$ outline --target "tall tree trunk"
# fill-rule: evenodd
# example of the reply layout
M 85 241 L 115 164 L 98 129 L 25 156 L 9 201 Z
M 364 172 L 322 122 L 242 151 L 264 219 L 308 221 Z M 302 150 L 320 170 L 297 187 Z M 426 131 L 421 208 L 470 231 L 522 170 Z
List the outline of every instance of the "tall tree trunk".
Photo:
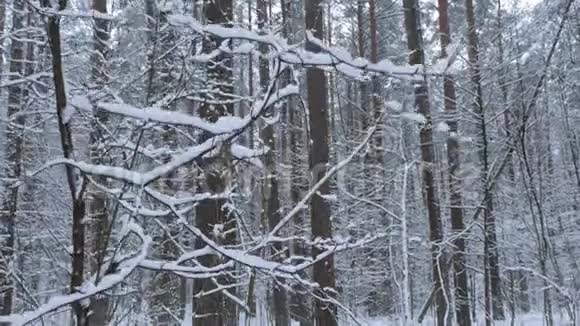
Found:
M 73 159 L 73 154 L 74 150 L 71 129 L 69 124 L 65 117 L 65 111 L 67 107 L 67 97 L 63 72 L 61 42 L 60 35 L 60 18 L 54 15 L 48 16 L 48 36 L 52 59 L 52 69 L 55 92 L 57 117 L 63 156 L 67 159 Z M 70 292 L 73 293 L 77 292 L 83 284 L 85 251 L 85 230 L 84 226 L 85 210 L 85 203 L 83 198 L 86 182 L 82 182 L 82 185 L 77 184 L 77 176 L 72 166 L 68 165 L 65 168 L 68 187 L 70 192 L 73 209 L 72 224 L 72 263 L 70 283 Z M 73 304 L 73 312 L 78 326 L 83 326 L 88 325 L 87 320 L 87 309 L 82 303 L 78 302 Z M 42 6 L 46 8 L 56 9 L 59 11 L 65 10 L 67 6 L 67 0 L 63 0 L 59 1 L 58 8 L 51 8 L 51 3 L 47 0 L 42 0 Z
M 106 195 L 95 187 L 91 187 L 86 197 L 87 201 L 87 212 L 89 232 L 88 236 L 88 249 L 90 269 L 92 274 L 96 274 L 96 283 L 104 275 L 100 272 L 106 253 L 111 234 L 110 221 L 107 209 Z M 93 18 L 93 53 L 91 58 L 92 64 L 92 81 L 99 90 L 106 86 L 107 80 L 106 64 L 109 35 L 109 24 L 105 19 Z M 105 292 L 91 299 L 89 321 L 90 325 L 107 325 L 109 318 L 109 301 Z M 99 126 L 106 123 L 106 117 L 101 110 L 95 114 L 93 126 L 90 135 L 90 159 L 93 164 L 103 164 L 102 152 L 99 148 L 100 141 Z M 107 13 L 107 0 L 92 0 L 92 9 L 103 14 Z M 105 178 L 94 178 L 98 183 L 105 184 Z
M 365 34 L 365 22 L 368 18 L 365 14 L 365 4 L 368 0 L 357 0 L 357 36 L 358 56 L 364 58 L 366 54 L 365 47 L 366 49 L 367 45 Z M 368 104 L 368 92 L 369 92 L 367 83 L 363 81 L 364 82 L 360 82 L 359 96 L 359 100 L 360 110 L 357 115 L 360 120 L 360 122 L 362 129 L 366 129 L 368 124 L 368 117 L 363 113 L 365 109 L 364 109 Z
M 365 35 L 364 23 L 365 19 L 364 12 L 364 6 L 365 0 L 357 0 L 357 36 L 358 56 L 363 57 L 365 56 L 365 38 L 364 33 Z
M 38 301 L 30 296 L 31 293 L 37 293 L 44 290 L 39 287 L 40 276 L 36 274 L 26 274 L 26 270 L 43 270 L 42 261 L 28 260 L 27 256 L 42 249 L 35 241 L 25 236 L 27 230 L 36 230 L 39 225 L 35 222 L 38 217 L 37 213 L 39 198 L 38 194 L 40 183 L 38 179 L 28 180 L 19 190 L 18 201 L 18 215 L 16 219 L 15 246 L 18 251 L 13 265 L 15 269 L 21 271 L 19 279 L 29 284 L 22 292 L 25 298 L 30 299 L 38 307 Z M 22 130 L 21 160 L 22 172 L 33 168 L 43 157 L 43 151 L 37 145 L 37 138 L 34 132 L 27 132 L 28 127 L 44 123 L 40 115 L 29 114 L 23 123 L 27 124 Z M 23 76 L 31 76 L 35 71 L 35 56 L 36 42 L 27 41 L 26 46 Z M 29 2 L 25 4 L 26 16 L 26 38 L 30 40 L 34 39 L 33 28 L 38 21 L 35 17 L 33 4 Z M 28 87 L 23 87 L 21 111 L 25 112 L 36 113 L 40 106 L 31 105 L 29 95 L 35 93 Z
M 1 77 L 3 72 L 4 60 L 4 40 L 6 16 L 6 1 L 2 1 L 0 4 L 0 85 L 1 83 Z
M 329 146 L 328 141 L 329 133 L 328 126 L 329 110 L 327 100 L 327 79 L 324 71 L 316 68 L 307 69 L 306 79 L 307 83 L 310 137 L 309 166 L 312 180 L 311 184 L 315 184 L 324 176 L 329 160 Z M 332 326 L 337 325 L 336 306 L 330 301 L 334 299 L 335 287 L 334 255 L 329 255 L 328 257 L 314 264 L 313 273 L 314 282 L 318 283 L 319 288 L 317 291 L 322 300 L 316 300 L 314 318 L 318 326 Z M 319 188 L 319 195 L 313 196 L 310 203 L 312 236 L 313 239 L 332 239 L 332 226 L 330 218 L 330 205 L 323 197 L 330 192 L 328 181 Z M 305 21 L 307 30 L 311 30 L 314 36 L 322 40 L 324 36 L 323 26 L 324 20 L 322 0 L 305 0 Z M 316 246 L 311 247 L 315 258 L 322 251 Z M 307 42 L 307 49 L 316 53 L 318 49 Z
M 107 237 L 108 223 L 108 218 L 105 194 L 97 189 L 92 189 L 87 195 L 87 215 L 90 219 L 91 230 L 89 235 L 92 239 L 91 248 L 91 267 L 92 272 L 96 272 L 103 262 L 106 243 L 104 243 Z M 94 18 L 93 37 L 92 74 L 91 78 L 96 87 L 102 89 L 107 83 L 106 61 L 109 36 L 108 28 L 109 30 L 108 22 L 102 19 Z M 95 164 L 102 164 L 102 153 L 98 149 L 100 139 L 98 129 L 100 124 L 106 123 L 106 117 L 101 112 L 97 112 L 92 130 L 90 136 L 90 154 L 91 162 Z M 107 13 L 107 0 L 93 0 L 92 5 L 93 10 L 102 13 Z M 99 182 L 106 181 L 100 177 Z
M 378 63 L 378 44 L 377 23 L 376 0 L 369 0 L 369 27 L 371 48 L 370 59 L 372 63 Z M 372 92 L 370 106 L 369 108 L 375 119 L 375 120 L 382 115 L 382 111 L 380 105 L 381 88 L 377 77 L 373 75 L 372 82 Z M 382 140 L 383 136 L 382 129 L 382 121 L 379 121 L 379 132 L 377 132 L 374 142 L 376 153 L 377 163 L 382 166 L 383 157 L 384 153 L 382 147 Z
M 418 113 L 424 116 L 425 122 L 420 131 L 420 146 L 422 165 L 423 193 L 427 207 L 432 257 L 432 272 L 434 297 L 433 304 L 437 315 L 436 320 L 438 326 L 445 325 L 447 306 L 446 291 L 445 287 L 447 275 L 445 263 L 441 246 L 442 238 L 442 226 L 440 214 L 439 201 L 437 196 L 433 170 L 434 156 L 431 114 L 426 77 L 415 85 L 415 103 Z M 407 37 L 407 45 L 410 52 L 409 59 L 409 65 L 424 65 L 424 51 L 422 45 L 422 38 L 419 17 L 419 4 L 417 0 L 403 0 L 405 26 Z
M 270 230 L 278 224 L 281 218 L 276 156 L 276 145 L 275 132 L 273 124 L 267 122 L 263 128 L 261 133 L 261 137 L 264 145 L 268 146 L 269 150 L 265 157 L 265 176 L 262 189 L 262 223 L 267 224 Z M 283 279 L 277 277 L 272 284 L 272 308 L 275 326 L 287 326 L 289 322 L 286 305 L 287 297 Z M 259 73 L 260 85 L 262 92 L 266 91 L 268 84 L 270 75 L 269 62 L 267 58 L 268 49 L 266 44 L 260 44 L 260 50 L 261 54 L 259 64 Z M 269 26 L 268 6 L 265 0 L 257 0 L 257 12 L 258 28 L 260 33 L 265 33 L 265 29 Z M 279 242 L 271 247 L 273 251 L 269 254 L 280 262 L 283 258 L 283 248 Z
M 281 115 L 285 123 L 286 133 L 281 132 L 280 151 L 283 158 L 290 167 L 289 178 L 289 194 L 291 207 L 293 207 L 300 201 L 302 194 L 305 190 L 305 185 L 303 181 L 305 176 L 305 150 L 306 145 L 305 138 L 305 120 L 299 105 L 299 101 L 290 97 L 286 103 L 286 108 Z M 312 326 L 312 317 L 311 296 L 301 284 L 294 284 L 292 293 L 288 300 L 289 314 L 292 320 L 296 320 L 303 326 Z M 298 19 L 303 9 L 303 3 L 292 0 L 281 0 L 283 28 L 282 32 L 284 37 L 291 42 L 296 42 L 299 37 L 296 33 L 300 30 Z M 306 245 L 299 241 L 290 243 L 289 255 L 306 256 L 309 251 Z M 305 224 L 306 213 L 299 212 L 294 221 L 294 227 L 301 233 Z M 284 84 L 292 82 L 290 73 L 285 73 L 282 78 Z M 300 277 L 307 277 L 306 272 L 302 272 Z
M 461 167 L 460 154 L 461 150 L 457 137 L 449 136 L 447 139 L 447 148 L 448 170 L 451 222 L 454 239 L 453 243 L 455 247 L 453 252 L 452 263 L 454 271 L 455 293 L 455 311 L 456 321 L 458 325 L 467 326 L 471 326 L 470 310 L 469 306 L 467 273 L 465 263 L 465 251 L 466 249 L 464 237 L 459 235 L 464 231 L 464 217 L 462 205 L 461 184 L 459 173 Z M 455 81 L 451 75 L 445 75 L 444 82 L 445 113 L 449 116 L 447 122 L 450 134 L 458 134 L 458 124 Z M 441 58 L 445 60 L 449 55 L 447 52 L 451 39 L 448 12 L 448 0 L 438 0 L 439 24 L 439 29 L 441 48 Z
M 495 216 L 493 212 L 493 195 L 488 184 L 488 178 L 490 169 L 489 162 L 489 154 L 486 118 L 482 92 L 479 56 L 478 40 L 473 0 L 465 0 L 466 12 L 466 16 L 468 31 L 468 54 L 475 97 L 475 111 L 479 118 L 480 146 L 482 146 L 479 151 L 481 163 L 481 178 L 482 190 L 484 198 L 484 232 L 485 300 L 486 324 L 491 326 L 491 320 L 505 320 L 502 295 L 498 253 Z
M 25 119 L 21 112 L 23 103 L 22 99 L 24 90 L 21 84 L 16 84 L 8 87 L 8 98 L 7 113 L 8 123 L 6 129 L 6 140 L 7 144 L 6 161 L 4 176 L 6 181 L 4 199 L 0 208 L 1 232 L 2 236 L 1 249 L 2 254 L 0 280 L 0 314 L 8 315 L 12 312 L 14 285 L 12 280 L 15 238 L 16 217 L 18 208 L 19 190 L 15 183 L 21 178 L 23 137 Z M 9 59 L 10 65 L 10 80 L 18 80 L 24 73 L 24 45 L 21 39 L 25 37 L 24 22 L 24 0 L 13 0 L 12 31 L 13 35 Z
M 383 93 L 379 77 L 373 75 L 371 78 L 371 94 L 368 100 L 368 108 L 362 108 L 367 110 L 372 119 L 377 125 L 377 130 L 372 139 L 370 145 L 366 167 L 370 171 L 368 179 L 373 187 L 377 185 L 384 190 L 379 192 L 381 197 L 377 198 L 382 202 L 388 200 L 386 193 L 388 188 L 385 169 L 385 150 L 384 146 L 385 128 L 385 123 L 383 115 L 383 107 L 382 103 Z M 377 313 L 387 314 L 391 312 L 393 307 L 393 278 L 390 254 L 390 249 L 384 250 L 385 269 L 388 271 L 380 291 L 382 297 L 383 307 Z M 368 0 L 370 45 L 370 62 L 377 63 L 379 59 L 377 15 L 376 0 Z M 382 222 L 380 227 L 388 230 L 392 227 L 387 220 L 379 218 L 377 219 Z M 385 248 L 390 248 L 390 242 L 388 237 L 389 243 L 385 244 Z
M 194 304 L 194 312 L 197 317 L 194 321 L 195 326 L 232 326 L 237 325 L 237 319 L 235 307 L 221 290 L 208 295 L 206 293 L 216 289 L 217 283 L 226 284 L 233 281 L 226 277 L 216 279 L 197 280 L 194 285 L 194 295 L 196 296 Z M 236 237 L 236 232 L 231 232 L 236 226 L 235 221 L 225 206 L 226 202 L 224 199 L 208 199 L 200 202 L 196 208 L 196 226 L 206 235 L 222 245 L 234 244 Z M 231 170 L 231 163 L 226 152 L 228 146 L 224 146 L 221 154 L 201 164 L 204 171 L 206 191 L 217 193 L 224 192 L 229 185 L 228 175 L 226 171 Z M 215 64 L 210 64 L 208 70 L 208 83 L 210 88 L 223 95 L 233 94 L 232 56 L 226 54 L 222 54 L 215 59 Z M 232 0 L 213 0 L 205 3 L 204 13 L 208 23 L 213 24 L 231 25 L 233 21 L 233 5 Z M 233 114 L 233 104 L 212 104 L 204 103 L 199 109 L 199 116 L 211 122 L 215 122 L 219 117 Z M 205 50 L 210 51 L 220 46 L 223 40 L 213 36 L 204 44 Z M 200 259 L 200 263 L 207 267 L 214 266 L 220 263 L 219 258 L 214 256 L 206 256 Z M 215 236 L 213 230 L 215 225 L 223 225 L 224 236 Z M 206 244 L 199 238 L 196 242 L 196 248 L 203 248 Z M 211 135 L 203 134 L 202 140 L 207 139 Z
M 370 59 L 372 63 L 377 63 L 379 58 L 378 39 L 377 13 L 376 6 L 376 0 L 369 0 L 369 27 L 371 48 Z M 382 113 L 381 106 L 380 107 L 381 89 L 382 89 L 377 76 L 373 76 L 372 81 L 372 90 L 371 109 L 376 120 Z M 378 132 L 377 135 L 380 143 L 377 144 L 379 152 L 377 154 L 381 161 L 383 153 L 382 148 L 382 132 Z

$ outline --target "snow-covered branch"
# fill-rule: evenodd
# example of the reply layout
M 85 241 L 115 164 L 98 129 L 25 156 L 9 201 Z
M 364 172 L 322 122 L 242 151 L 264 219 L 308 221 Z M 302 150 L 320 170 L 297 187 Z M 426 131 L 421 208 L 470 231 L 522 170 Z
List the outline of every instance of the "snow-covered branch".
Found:
M 110 273 L 103 276 L 97 284 L 93 280 L 85 283 L 82 287 L 72 294 L 53 297 L 46 303 L 42 305 L 35 310 L 7 316 L 0 316 L 0 322 L 7 323 L 13 326 L 23 326 L 35 321 L 48 314 L 64 307 L 81 301 L 111 289 L 121 283 L 144 261 L 147 256 L 152 239 L 144 233 L 141 227 L 134 222 L 130 222 L 128 226 L 128 232 L 137 235 L 141 241 L 141 247 L 139 252 L 133 257 L 122 261 L 113 273 Z

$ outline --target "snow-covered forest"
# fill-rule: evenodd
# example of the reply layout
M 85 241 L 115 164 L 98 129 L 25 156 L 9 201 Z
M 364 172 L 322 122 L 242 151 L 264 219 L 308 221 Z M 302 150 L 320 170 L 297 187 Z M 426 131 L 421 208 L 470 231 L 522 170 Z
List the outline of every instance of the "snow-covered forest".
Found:
M 469 325 L 580 325 L 580 2 L 569 0 L 0 0 L 0 326 L 32 325 L 63 326 L 145 325 L 206 326 Z

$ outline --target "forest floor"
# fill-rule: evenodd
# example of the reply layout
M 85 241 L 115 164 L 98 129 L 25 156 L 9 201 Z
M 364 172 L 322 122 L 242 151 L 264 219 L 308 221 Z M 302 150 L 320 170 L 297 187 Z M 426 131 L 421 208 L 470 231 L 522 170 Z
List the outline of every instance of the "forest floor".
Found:
M 492 326 L 545 326 L 543 315 L 539 313 L 533 313 L 529 314 L 517 316 L 513 324 L 511 322 L 509 315 L 507 320 L 499 322 L 495 322 Z M 341 326 L 399 326 L 403 325 L 400 320 L 396 320 L 391 318 L 377 317 L 375 318 L 362 318 L 358 320 L 358 323 L 352 320 L 348 321 L 344 321 L 339 324 Z M 271 324 L 266 316 L 262 316 L 262 318 L 251 318 L 249 321 L 242 317 L 239 324 L 241 326 L 270 326 Z M 570 326 L 574 325 L 564 316 L 554 314 L 554 326 Z M 407 326 L 432 326 L 434 325 L 431 319 L 427 319 L 421 324 L 415 322 L 407 324 Z M 482 319 L 477 321 L 477 323 L 473 326 L 484 326 L 486 321 Z M 300 326 L 300 322 L 292 321 L 291 326 Z
M 528 315 L 517 316 L 514 323 L 512 325 L 510 317 L 505 321 L 499 322 L 495 322 L 493 326 L 543 326 L 547 324 L 544 321 L 543 315 L 539 314 L 526 314 Z M 402 324 L 398 321 L 385 318 L 374 318 L 362 320 L 362 326 L 397 326 Z M 569 326 L 573 325 L 570 321 L 560 316 L 554 316 L 554 326 Z M 409 324 L 413 326 L 431 326 L 434 324 L 429 319 L 420 324 L 417 323 Z M 476 326 L 485 326 L 485 320 L 478 320 Z M 353 323 L 344 325 L 352 326 L 357 325 L 356 323 Z

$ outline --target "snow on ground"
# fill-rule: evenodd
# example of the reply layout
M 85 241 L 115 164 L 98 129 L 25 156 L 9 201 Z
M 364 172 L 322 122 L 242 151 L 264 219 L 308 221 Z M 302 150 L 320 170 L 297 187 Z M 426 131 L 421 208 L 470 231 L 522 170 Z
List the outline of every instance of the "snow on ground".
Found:
M 514 326 L 543 326 L 545 325 L 542 314 L 528 314 L 530 315 L 518 316 L 515 321 Z M 388 318 L 364 318 L 359 320 L 361 326 L 403 326 L 401 321 Z M 258 317 L 247 320 L 243 315 L 240 316 L 239 323 L 240 326 L 269 326 L 272 324 L 268 321 L 268 317 L 264 315 L 265 311 L 257 310 Z M 568 321 L 561 319 L 561 317 L 554 315 L 554 326 L 570 326 L 573 324 Z M 432 320 L 427 320 L 422 323 L 409 323 L 404 326 L 434 326 Z M 495 322 L 493 326 L 511 326 L 511 321 L 508 316 L 508 320 L 501 322 Z M 352 320 L 340 323 L 341 326 L 358 326 L 358 324 Z M 485 320 L 479 320 L 476 325 L 481 326 L 485 325 Z M 292 321 L 291 326 L 298 326 L 300 325 L 297 321 Z
M 546 325 L 541 314 L 530 314 L 528 315 L 518 316 L 513 325 L 516 326 L 542 326 Z M 402 326 L 402 322 L 386 318 L 373 318 L 371 319 L 366 319 L 361 321 L 363 326 Z M 569 326 L 573 325 L 572 323 L 563 319 L 558 315 L 554 315 L 554 326 Z M 430 326 L 434 325 L 432 320 L 427 320 L 422 323 L 411 323 L 405 326 Z M 511 326 L 511 321 L 507 315 L 507 320 L 499 322 L 495 322 L 493 326 Z M 485 326 L 485 320 L 478 320 L 476 326 Z M 351 323 L 342 325 L 346 326 L 356 325 L 356 323 Z

